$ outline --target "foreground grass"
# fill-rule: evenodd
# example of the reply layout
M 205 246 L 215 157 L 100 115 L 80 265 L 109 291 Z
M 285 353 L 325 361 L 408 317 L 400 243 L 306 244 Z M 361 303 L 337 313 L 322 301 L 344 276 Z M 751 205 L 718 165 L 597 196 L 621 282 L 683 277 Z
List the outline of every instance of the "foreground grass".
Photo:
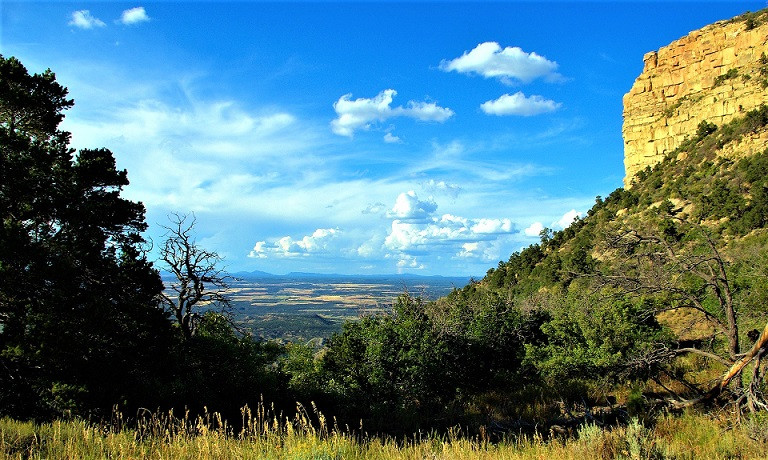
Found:
M 131 459 L 142 458 L 165 459 L 286 459 L 296 460 L 371 459 L 609 459 L 617 458 L 638 459 L 768 459 L 768 417 L 749 419 L 740 424 L 731 424 L 728 420 L 702 415 L 668 416 L 660 418 L 652 429 L 635 420 L 627 426 L 604 429 L 593 425 L 583 426 L 571 437 L 545 440 L 539 435 L 514 437 L 499 443 L 489 443 L 481 437 L 467 438 L 455 434 L 427 436 L 421 439 L 401 442 L 386 438 L 353 436 L 346 430 L 328 427 L 321 415 L 318 422 L 311 424 L 306 412 L 292 420 L 269 419 L 262 411 L 254 417 L 246 411 L 244 415 L 244 427 L 238 434 L 215 416 L 190 420 L 174 418 L 172 413 L 161 417 L 154 416 L 129 429 L 113 422 L 111 429 L 81 421 L 57 421 L 41 425 L 0 418 L 0 457 L 11 459 Z

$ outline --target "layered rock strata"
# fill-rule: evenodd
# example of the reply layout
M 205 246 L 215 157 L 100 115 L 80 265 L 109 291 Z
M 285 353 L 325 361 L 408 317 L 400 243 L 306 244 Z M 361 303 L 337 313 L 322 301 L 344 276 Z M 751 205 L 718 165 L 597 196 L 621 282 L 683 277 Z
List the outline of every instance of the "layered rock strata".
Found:
M 625 187 L 629 187 L 635 174 L 647 166 L 652 166 L 661 161 L 667 153 L 678 147 L 685 138 L 695 134 L 700 123 L 706 121 L 720 126 L 737 116 L 768 102 L 768 20 L 768 11 L 716 23 L 691 33 L 667 46 L 644 55 L 644 69 L 624 98 L 624 116 L 623 133 L 624 141 Z M 743 147 L 747 152 L 759 149 L 747 139 Z M 754 141 L 760 143 L 765 148 L 765 137 L 757 136 Z

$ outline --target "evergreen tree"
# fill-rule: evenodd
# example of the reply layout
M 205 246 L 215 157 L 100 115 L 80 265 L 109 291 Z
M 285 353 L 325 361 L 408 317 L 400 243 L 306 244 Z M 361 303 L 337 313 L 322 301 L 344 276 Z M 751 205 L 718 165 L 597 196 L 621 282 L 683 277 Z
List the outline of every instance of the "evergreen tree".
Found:
M 38 416 L 110 407 L 114 403 L 135 401 L 154 378 L 153 363 L 158 364 L 170 325 L 156 302 L 162 286 L 159 276 L 143 253 L 141 232 L 146 228 L 143 205 L 120 198 L 121 189 L 128 184 L 127 172 L 117 169 L 112 153 L 106 149 L 86 149 L 76 152 L 69 147 L 70 133 L 58 129 L 65 110 L 74 105 L 51 71 L 30 75 L 18 59 L 0 57 L 0 347 L 0 411 L 18 416 Z

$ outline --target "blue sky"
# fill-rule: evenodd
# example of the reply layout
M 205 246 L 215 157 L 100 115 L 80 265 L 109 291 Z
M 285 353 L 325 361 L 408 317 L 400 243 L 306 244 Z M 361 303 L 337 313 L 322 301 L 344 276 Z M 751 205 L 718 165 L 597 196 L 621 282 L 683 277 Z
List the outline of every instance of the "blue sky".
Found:
M 536 242 L 541 227 L 561 228 L 623 183 L 622 98 L 642 69 L 643 55 L 710 23 L 768 6 L 765 1 L 650 3 L 614 2 L 331 3 L 315 2 L 5 2 L 1 3 L 0 54 L 17 57 L 34 73 L 51 68 L 76 102 L 62 126 L 73 133 L 73 147 L 109 147 L 132 182 L 123 195 L 146 204 L 150 239 L 161 241 L 168 212 L 196 213 L 199 245 L 223 254 L 230 271 L 261 270 L 279 274 L 294 271 L 354 274 L 404 273 L 479 276 L 515 251 Z

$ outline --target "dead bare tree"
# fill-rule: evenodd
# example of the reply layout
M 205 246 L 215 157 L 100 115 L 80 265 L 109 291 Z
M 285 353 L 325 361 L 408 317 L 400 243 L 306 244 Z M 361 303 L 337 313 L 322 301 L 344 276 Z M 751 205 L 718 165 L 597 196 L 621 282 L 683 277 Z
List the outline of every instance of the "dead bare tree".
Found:
M 601 249 L 614 263 L 605 265 L 611 269 L 595 276 L 600 284 L 617 288 L 620 293 L 655 297 L 658 301 L 654 313 L 684 309 L 697 312 L 719 334 L 725 337 L 725 348 L 718 350 L 708 350 L 694 346 L 684 346 L 658 354 L 659 359 L 667 360 L 686 353 L 698 354 L 724 366 L 726 370 L 715 386 L 703 390 L 695 398 L 671 401 L 672 406 L 683 407 L 711 400 L 720 395 L 733 382 L 737 405 L 746 404 L 751 410 L 768 409 L 760 390 L 766 371 L 761 360 L 768 346 L 768 323 L 760 336 L 749 338 L 756 341 L 748 352 L 741 353 L 737 307 L 732 283 L 729 277 L 729 263 L 723 256 L 711 233 L 704 227 L 673 216 L 665 216 L 660 220 L 623 226 L 610 232 L 604 239 L 604 245 Z M 742 383 L 742 373 L 751 362 L 753 366 L 751 383 L 745 388 Z
M 174 213 L 168 216 L 172 224 L 163 227 L 167 230 L 160 251 L 160 260 L 175 278 L 167 284 L 161 296 L 162 303 L 175 320 L 186 341 L 195 335 L 204 310 L 209 309 L 230 316 L 230 304 L 227 292 L 231 278 L 221 267 L 223 259 L 215 252 L 198 247 L 194 238 L 195 216 Z

